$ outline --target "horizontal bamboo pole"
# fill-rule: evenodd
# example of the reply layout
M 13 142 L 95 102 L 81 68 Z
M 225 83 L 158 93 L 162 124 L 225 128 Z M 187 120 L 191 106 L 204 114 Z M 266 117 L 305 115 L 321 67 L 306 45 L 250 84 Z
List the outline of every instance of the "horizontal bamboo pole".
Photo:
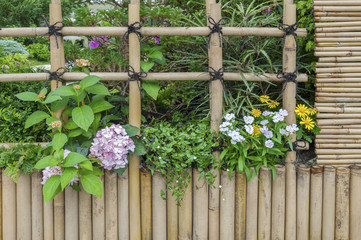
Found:
M 354 159 L 361 160 L 361 155 L 356 155 L 358 154 L 352 155 L 343 154 L 337 155 L 339 154 L 327 155 L 321 155 L 321 154 L 317 156 L 319 160 L 329 159 L 336 160 L 350 159 Z
M 337 51 L 361 51 L 361 46 L 359 47 L 350 46 L 346 47 L 315 47 L 315 51 L 320 52 Z
M 358 98 L 348 98 L 332 97 L 317 97 L 315 98 L 317 102 L 334 102 L 332 103 L 346 102 L 350 103 L 351 102 L 360 102 L 360 99 Z
M 361 83 L 317 83 L 313 85 L 317 88 L 326 87 L 340 87 L 340 86 L 344 87 L 357 88 L 361 87 Z
M 361 57 L 321 57 L 317 60 L 319 60 L 319 62 L 332 62 L 330 63 L 335 62 L 361 62 Z M 361 37 L 359 40 L 361 41 Z
M 327 159 L 323 159 L 321 160 L 317 160 L 317 164 L 320 165 L 329 165 L 342 166 L 354 164 L 361 164 L 361 160 L 359 159 L 345 159 L 339 160 Z
M 317 138 L 318 139 L 340 139 L 340 135 L 319 135 L 318 133 Z M 342 139 L 357 139 L 361 138 L 361 135 L 344 135 L 343 134 Z
M 361 83 L 361 78 L 318 78 L 317 80 L 316 78 L 316 83 Z
M 349 195 L 350 173 L 350 168 L 337 168 L 336 173 L 336 218 L 335 235 L 335 239 L 349 239 L 349 202 Z
M 342 114 L 343 113 L 339 114 L 335 113 L 336 114 L 326 113 L 319 113 L 318 115 L 317 113 L 317 118 L 320 119 L 344 119 L 357 118 L 361 118 L 361 114 L 346 114 L 348 113 Z
M 352 21 L 361 21 L 361 17 L 314 17 L 314 20 L 317 21 L 331 22 Z
M 357 62 L 353 63 L 354 62 L 344 63 L 321 63 L 317 62 L 316 65 L 317 68 L 334 68 L 338 67 L 339 68 L 346 67 L 350 67 L 352 68 L 357 67 L 361 67 L 361 63 Z M 342 47 L 336 47 L 339 48 L 344 48 Z M 361 50 L 361 47 L 360 48 Z
M 321 42 L 317 43 L 317 46 L 320 47 L 331 47 L 335 46 L 339 47 L 346 46 L 361 46 L 361 42 Z M 339 34 L 344 34 L 342 33 L 341 33 Z
M 321 129 L 320 134 L 333 134 L 340 135 L 349 134 L 354 135 L 361 134 L 361 130 L 359 129 Z
M 322 154 L 361 154 L 361 149 L 317 149 L 315 150 L 317 155 Z
M 10 149 L 16 146 L 18 143 L 0 143 L 0 147 L 5 147 L 6 149 Z M 49 143 L 45 143 L 41 142 L 43 143 L 23 143 L 24 145 L 27 144 L 38 144 L 42 146 L 43 147 L 47 145 Z
M 138 31 L 144 36 L 208 36 L 211 30 L 207 27 L 143 27 Z M 60 32 L 65 36 L 105 36 L 121 36 L 125 34 L 127 30 L 127 27 L 64 27 Z M 263 36 L 282 37 L 284 33 L 283 31 L 276 28 L 248 27 L 222 27 L 222 36 Z M 3 28 L 0 32 L 0 37 L 19 37 L 42 36 L 48 32 L 48 27 L 39 27 L 37 28 Z M 296 32 L 298 37 L 307 37 L 307 32 L 305 28 L 299 28 Z
M 317 88 L 318 93 L 319 92 L 334 93 L 359 93 L 361 92 L 361 88 L 353 87 L 355 88 L 337 88 L 327 87 L 323 87 L 321 88 Z
M 354 107 L 350 108 L 340 107 L 317 107 L 317 110 L 321 113 L 326 112 L 331 113 L 329 112 L 336 113 L 361 113 L 361 107 Z
M 317 28 L 315 29 L 319 28 L 326 27 L 338 27 L 355 26 L 361 26 L 361 21 L 355 21 L 353 22 L 333 22 L 319 23 L 315 23 L 315 25 L 313 25 Z M 360 17 L 361 15 L 361 14 L 359 15 Z
M 333 57 L 331 56 L 339 57 L 356 56 L 361 56 L 361 52 L 347 51 L 343 52 L 315 52 L 314 55 L 320 57 Z
M 347 97 L 345 98 L 349 97 L 356 98 L 361 98 L 361 95 L 357 93 L 337 93 L 321 92 L 316 92 L 316 97 Z
M 351 125 L 339 125 L 329 126 L 325 125 L 327 126 L 322 126 L 322 128 L 327 129 L 338 129 L 351 128 L 360 129 L 361 127 L 361 125 L 353 124 Z
M 315 11 L 313 12 L 325 12 L 329 11 L 342 12 L 348 12 L 361 11 L 361 6 L 314 6 L 313 10 Z
M 343 106 L 343 108 L 356 107 L 361 107 L 361 102 L 357 103 L 317 103 L 319 102 L 315 103 L 315 107 L 317 108 L 318 107 L 338 107 L 342 108 Z
M 361 199 L 361 190 L 360 192 L 361 184 L 361 170 L 360 166 L 351 166 L 350 169 L 351 169 L 350 190 L 350 239 L 358 239 L 361 234 L 361 203 L 360 205 Z
M 360 32 L 344 31 L 339 31 L 333 30 L 333 32 L 316 32 L 315 34 L 315 38 L 318 39 L 318 44 L 323 43 L 333 43 L 344 44 L 347 42 L 352 42 L 354 38 L 357 37 L 361 37 L 361 33 Z M 335 36 L 337 40 L 342 38 L 342 41 L 324 41 L 324 38 L 331 39 L 329 38 L 334 38 Z M 358 45 L 360 44 L 358 43 L 357 43 Z M 350 39 L 349 41 L 347 40 Z
M 331 27 L 316 27 L 315 32 L 318 33 L 324 33 L 341 32 L 357 32 L 361 30 L 361 26 L 359 25 L 357 26 L 351 26 L 343 27 L 345 26 Z
M 315 147 L 319 149 L 325 149 L 336 148 L 341 149 L 339 148 L 349 149 L 354 148 L 358 149 L 361 148 L 361 143 L 357 144 L 358 143 L 339 143 L 335 144 L 329 143 L 315 143 Z
M 316 6 L 361 6 L 361 2 L 359 1 L 323 1 L 315 0 L 317 1 L 313 1 L 313 5 Z
M 324 168 L 323 181 L 323 191 L 322 196 L 323 194 L 322 209 L 322 235 L 323 239 L 334 239 L 335 219 L 335 189 L 336 170 L 334 167 L 330 166 L 325 166 Z
M 361 38 L 359 37 L 341 37 L 337 38 L 333 37 L 316 37 L 315 40 L 317 43 L 322 42 L 359 42 Z

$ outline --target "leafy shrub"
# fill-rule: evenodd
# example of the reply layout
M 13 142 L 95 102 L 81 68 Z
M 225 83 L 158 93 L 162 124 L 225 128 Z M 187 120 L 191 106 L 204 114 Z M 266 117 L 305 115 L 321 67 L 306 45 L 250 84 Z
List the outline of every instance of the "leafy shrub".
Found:
M 30 63 L 27 59 L 27 56 L 24 54 L 17 53 L 9 55 L 0 58 L 0 74 L 3 73 L 25 73 L 34 72 L 34 70 L 30 67 Z
M 29 53 L 23 45 L 18 42 L 10 40 L 0 40 L 0 50 L 1 48 L 0 56 L 4 56 L 13 54 L 17 53 L 24 54 L 29 57 Z
M 27 50 L 28 50 L 30 55 L 28 56 L 31 58 L 35 58 L 40 61 L 45 61 L 49 60 L 50 56 L 50 53 L 49 48 L 47 45 L 39 43 L 34 43 L 27 46 Z

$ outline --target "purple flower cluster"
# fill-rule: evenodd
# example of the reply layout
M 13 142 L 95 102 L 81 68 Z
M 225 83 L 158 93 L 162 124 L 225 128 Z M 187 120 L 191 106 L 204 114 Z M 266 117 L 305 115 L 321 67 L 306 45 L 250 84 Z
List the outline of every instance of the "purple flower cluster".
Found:
M 161 40 L 161 37 L 159 36 L 155 36 L 157 37 L 150 38 L 155 41 L 156 44 L 160 44 Z
M 129 137 L 124 128 L 119 124 L 114 124 L 111 126 L 98 131 L 90 149 L 91 154 L 98 158 L 101 162 L 101 166 L 108 170 L 115 169 L 124 168 L 128 162 L 127 155 L 129 151 L 134 151 L 135 147 L 133 140 Z
M 92 37 L 93 41 L 89 42 L 89 47 L 90 49 L 99 47 L 102 43 L 103 42 L 107 42 L 109 40 L 108 37 L 104 36 L 100 37 L 94 37 L 93 38 Z
M 265 7 L 263 11 L 264 14 L 271 14 L 272 12 L 272 11 L 271 7 Z

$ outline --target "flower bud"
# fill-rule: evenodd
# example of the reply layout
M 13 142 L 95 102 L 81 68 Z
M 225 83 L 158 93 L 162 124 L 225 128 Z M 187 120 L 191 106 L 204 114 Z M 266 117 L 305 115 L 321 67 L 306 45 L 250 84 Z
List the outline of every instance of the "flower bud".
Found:
M 76 84 L 74 86 L 73 84 L 73 89 L 80 89 L 82 87 L 80 85 Z

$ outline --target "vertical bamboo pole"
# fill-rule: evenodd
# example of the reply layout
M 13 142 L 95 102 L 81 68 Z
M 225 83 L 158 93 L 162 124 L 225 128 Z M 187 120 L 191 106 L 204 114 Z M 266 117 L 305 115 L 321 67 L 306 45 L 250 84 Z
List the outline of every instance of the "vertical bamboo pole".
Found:
M 54 238 L 54 202 L 52 201 L 47 202 L 47 204 L 44 200 L 43 204 L 44 218 L 44 240 L 53 240 Z
M 264 166 L 262 166 L 261 169 L 260 174 L 258 204 L 259 208 L 258 213 L 258 239 L 266 240 L 270 240 L 271 238 L 271 202 L 272 200 L 271 195 L 272 191 L 271 188 L 272 180 L 272 176 L 271 169 Z
M 285 232 L 286 234 L 285 239 L 296 239 L 296 172 L 294 163 L 296 160 L 296 151 L 288 151 L 286 158 L 286 227 Z M 296 69 L 296 43 L 294 37 L 291 35 L 286 37 L 285 41 L 285 45 L 283 51 L 283 72 L 294 72 Z M 296 91 L 296 83 L 288 82 L 283 95 L 283 106 L 288 112 L 288 116 L 286 117 L 286 121 L 288 125 L 296 123 L 296 118 L 294 110 L 296 105 L 296 101 L 295 97 Z M 284 12 L 283 23 L 290 25 L 296 23 L 296 6 L 293 2 L 293 0 L 289 0 L 284 2 Z M 292 135 L 292 141 L 295 141 L 296 139 L 295 135 Z
M 124 173 L 120 176 L 118 176 L 118 231 L 119 239 L 124 240 L 128 240 L 130 239 L 129 234 L 129 196 L 128 191 L 129 187 L 128 174 L 128 169 L 126 169 Z
M 285 232 L 285 224 L 284 226 L 285 220 L 285 174 L 286 170 L 285 166 L 280 165 L 276 165 L 276 176 L 273 180 L 272 185 L 272 226 L 271 230 L 272 240 L 284 240 Z
M 231 179 L 229 179 L 229 175 L 227 171 L 222 171 L 221 178 L 221 187 L 222 185 L 221 191 L 220 214 L 220 239 L 235 240 L 235 181 L 236 183 L 235 176 L 235 172 L 232 172 Z
M 141 224 L 140 201 L 140 178 L 139 173 L 140 157 L 135 155 L 130 155 L 129 164 L 129 200 L 130 222 L 130 239 L 135 240 L 141 240 Z M 137 81 L 133 81 L 129 83 L 129 123 L 134 126 L 140 128 L 141 114 L 141 98 Z M 129 65 L 133 67 L 136 72 L 140 72 L 140 44 L 137 35 L 134 33 L 129 33 Z M 129 24 L 130 24 L 140 21 L 139 13 L 140 7 L 140 0 L 131 0 L 131 4 L 129 6 Z
M 55 197 L 54 202 L 54 239 L 57 240 L 64 240 L 65 238 L 65 196 L 64 192 L 61 192 Z
M 0 169 L 0 240 L 3 240 L 3 202 L 2 185 L 3 185 L 2 178 L 2 169 Z
M 351 173 L 350 194 L 350 239 L 354 240 L 360 238 L 361 234 L 361 190 L 360 192 L 361 186 L 361 167 L 359 166 L 352 166 L 351 169 Z
M 92 240 L 92 210 L 91 195 L 88 193 L 83 189 L 82 190 L 79 194 L 79 240 Z
M 151 175 L 149 171 L 143 170 L 145 171 L 141 171 L 140 175 L 141 179 L 141 217 L 142 235 L 142 239 L 145 240 L 151 240 L 152 238 L 152 188 L 151 183 L 152 185 L 152 181 Z
M 246 240 L 246 191 L 247 181 L 245 173 L 241 173 L 243 174 L 237 172 L 236 175 L 236 179 L 235 200 L 235 240 Z
M 43 216 L 43 202 L 42 187 L 41 183 L 42 179 L 41 173 L 37 171 L 34 171 L 31 177 L 31 211 L 32 235 L 32 239 L 44 240 Z
M 15 240 L 16 238 L 16 215 L 17 217 L 16 210 L 16 185 L 11 178 L 3 173 L 2 176 L 2 196 L 4 196 L 2 203 L 3 214 L 2 218 L 3 222 L 2 228 L 3 232 L 3 239 L 10 240 Z
M 106 239 L 109 240 L 118 240 L 118 218 L 117 213 L 118 215 L 117 202 L 118 204 L 117 197 L 118 197 L 117 190 L 117 173 L 113 171 L 105 171 L 105 200 L 105 217 L 106 235 Z
M 178 238 L 178 209 L 176 201 L 176 196 L 172 196 L 172 192 L 171 191 L 167 191 L 167 238 L 169 240 L 177 240 Z M 173 187 L 176 183 L 172 183 Z
M 92 195 L 92 221 L 93 239 L 101 240 L 105 240 L 105 204 L 104 197 L 105 199 L 104 190 L 104 176 L 100 176 L 100 180 L 101 179 L 103 183 L 103 188 L 102 197 L 101 199 L 96 196 Z
M 65 188 L 65 238 L 66 240 L 79 239 L 79 197 L 78 192 L 73 189 L 69 186 Z
M 349 199 L 350 169 L 348 168 L 341 167 L 337 168 L 336 175 L 336 220 L 335 239 L 342 240 L 349 239 L 349 209 Z
M 305 240 L 309 239 L 309 210 L 310 176 L 310 168 L 308 168 L 304 166 L 301 166 L 297 168 L 297 239 L 300 240 Z
M 153 216 L 152 214 L 153 220 L 153 239 L 162 240 L 166 240 L 167 238 L 167 203 L 166 201 L 162 199 L 161 192 L 162 190 L 165 194 L 166 192 L 166 185 L 164 180 L 162 177 L 160 172 L 155 172 L 152 179 L 152 210 Z
M 179 216 L 178 225 L 179 229 L 178 234 L 178 239 L 181 240 L 191 240 L 192 238 L 192 186 L 192 170 L 188 168 L 187 172 L 191 177 L 189 184 L 185 190 L 184 199 L 178 209 L 178 218 Z
M 317 166 L 313 166 L 311 169 L 311 182 L 310 205 L 310 239 L 315 240 L 321 240 L 322 234 L 322 195 L 323 189 L 322 187 L 323 167 Z
M 217 187 L 209 186 L 209 198 L 208 229 L 209 233 L 208 234 L 209 240 L 218 240 L 220 236 L 220 212 L 219 214 L 220 206 L 220 191 Z M 212 81 L 210 85 L 210 98 L 211 120 L 211 129 L 215 130 L 218 134 L 219 128 L 220 120 L 222 116 L 223 96 L 223 89 L 221 81 Z M 208 53 L 209 59 L 209 66 L 217 70 L 222 68 L 222 48 L 219 37 L 218 37 L 216 32 L 211 38 L 209 45 Z M 207 21 L 207 25 L 211 27 L 213 26 L 208 22 L 208 17 L 212 17 L 217 23 L 221 18 L 221 4 L 216 4 L 216 0 L 206 0 Z M 219 186 L 220 182 L 220 177 L 217 171 L 216 173 L 216 177 L 214 181 L 214 186 Z M 214 152 L 217 161 L 219 160 L 220 152 Z
M 208 240 L 208 186 L 204 178 L 200 179 L 200 173 L 197 169 L 193 169 L 193 239 L 204 240 Z
M 246 198 L 247 196 L 246 209 L 246 239 L 249 240 L 258 240 L 257 235 L 258 209 L 258 180 L 257 176 L 250 179 L 247 183 L 247 193 Z
M 336 187 L 335 189 L 336 181 L 336 171 L 334 167 L 330 166 L 325 166 L 324 168 L 323 185 L 323 192 L 322 215 L 322 239 L 334 239 L 335 225 L 335 194 Z
M 20 175 L 18 179 L 17 185 L 16 188 L 16 196 L 17 194 L 16 201 L 17 225 L 17 239 L 31 240 L 31 236 L 31 188 L 30 175 Z

